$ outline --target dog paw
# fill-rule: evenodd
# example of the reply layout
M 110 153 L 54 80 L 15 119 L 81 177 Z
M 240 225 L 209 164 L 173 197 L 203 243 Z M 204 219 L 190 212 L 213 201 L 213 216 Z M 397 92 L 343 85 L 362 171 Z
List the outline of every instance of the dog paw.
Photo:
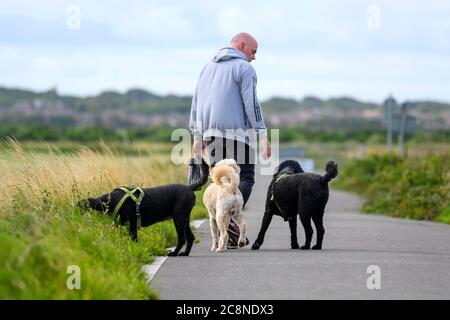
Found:
M 243 247 L 249 244 L 249 243 L 248 239 L 244 238 L 240 239 L 239 238 L 238 245 L 239 247 Z
M 259 249 L 261 245 L 262 244 L 260 244 L 257 242 L 256 242 L 252 245 L 251 250 L 259 250 Z
M 173 251 L 172 251 L 168 253 L 167 256 L 172 257 L 179 255 L 175 252 Z
M 305 245 L 300 248 L 302 250 L 310 250 L 310 246 L 307 246 Z
M 211 247 L 211 250 L 212 252 L 216 251 L 217 247 L 218 246 L 214 245 Z
M 312 247 L 311 250 L 320 250 L 323 248 L 320 246 L 316 245 Z
M 291 244 L 291 249 L 299 249 L 300 247 L 298 243 L 293 243 L 295 244 Z
M 221 253 L 219 252 L 223 252 L 227 250 L 226 247 L 224 248 L 218 248 L 214 251 Z
M 189 253 L 187 253 L 184 251 L 182 252 L 181 252 L 177 255 L 180 256 L 189 256 Z

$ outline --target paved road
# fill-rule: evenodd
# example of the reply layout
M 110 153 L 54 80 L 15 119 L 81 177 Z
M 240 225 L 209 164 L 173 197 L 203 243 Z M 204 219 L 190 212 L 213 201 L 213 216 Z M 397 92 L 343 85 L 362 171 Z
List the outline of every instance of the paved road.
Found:
M 195 244 L 190 257 L 170 258 L 166 260 L 150 284 L 160 293 L 161 299 L 199 299 L 203 300 L 216 299 L 373 299 L 450 299 L 450 226 L 428 222 L 421 222 L 375 215 L 360 214 L 361 199 L 348 193 L 332 190 L 324 218 L 326 232 L 322 251 L 309 251 L 291 250 L 289 227 L 281 218 L 275 216 L 266 235 L 265 243 L 259 251 L 252 251 L 249 246 L 219 254 L 210 252 L 211 240 L 208 221 L 197 230 L 196 234 L 201 240 L 200 244 Z M 245 214 L 249 229 L 248 236 L 252 244 L 256 237 L 261 223 L 266 191 L 271 177 L 259 177 Z M 380 289 L 368 290 L 367 279 L 376 275 L 367 268 L 372 265 L 379 266 L 380 275 Z M 303 227 L 298 223 L 298 237 L 300 245 L 304 240 Z

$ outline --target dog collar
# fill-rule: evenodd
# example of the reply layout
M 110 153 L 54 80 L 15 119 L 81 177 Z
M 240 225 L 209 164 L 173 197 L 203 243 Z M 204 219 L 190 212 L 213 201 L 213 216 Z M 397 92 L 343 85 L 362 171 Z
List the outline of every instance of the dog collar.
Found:
M 291 174 L 292 173 L 286 172 L 284 172 L 284 173 L 277 177 L 276 181 L 274 182 L 276 183 L 287 176 Z

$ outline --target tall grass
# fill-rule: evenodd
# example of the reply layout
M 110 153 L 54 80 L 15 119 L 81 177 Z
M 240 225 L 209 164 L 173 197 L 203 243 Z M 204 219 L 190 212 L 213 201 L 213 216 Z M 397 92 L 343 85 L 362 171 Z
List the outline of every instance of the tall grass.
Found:
M 154 154 L 138 157 L 122 156 L 102 142 L 99 147 L 100 152 L 81 146 L 77 152 L 68 155 L 49 145 L 45 154 L 24 150 L 19 143 L 9 140 L 4 143 L 0 157 L 0 227 L 0 299 L 154 299 L 159 296 L 148 287 L 141 269 L 142 264 L 152 262 L 153 256 L 165 254 L 167 246 L 175 245 L 176 235 L 172 222 L 161 223 L 139 231 L 139 244 L 132 241 L 126 228 L 114 226 L 111 218 L 92 211 L 82 211 L 74 205 L 81 199 L 105 193 L 120 185 L 148 187 L 168 183 L 185 183 L 186 167 L 173 165 L 167 155 Z M 67 268 L 72 265 L 80 266 L 81 273 L 81 290 L 68 290 L 66 283 L 68 277 Z M 201 210 L 194 209 L 193 216 L 206 216 Z

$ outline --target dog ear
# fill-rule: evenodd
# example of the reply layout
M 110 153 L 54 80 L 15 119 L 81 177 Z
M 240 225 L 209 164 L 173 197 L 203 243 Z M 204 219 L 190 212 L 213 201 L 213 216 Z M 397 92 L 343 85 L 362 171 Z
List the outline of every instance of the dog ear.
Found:
M 240 166 L 236 163 L 237 164 L 233 164 L 233 166 L 237 174 L 240 174 L 241 168 L 240 170 Z
M 295 168 L 295 173 L 304 173 L 304 172 L 303 168 L 302 168 L 300 163 L 297 161 L 298 166 Z
M 280 166 L 277 166 L 274 171 L 273 177 L 274 177 L 278 174 L 280 170 Z
M 278 165 L 275 169 L 275 170 L 273 173 L 274 178 L 280 171 L 281 169 L 281 165 Z

